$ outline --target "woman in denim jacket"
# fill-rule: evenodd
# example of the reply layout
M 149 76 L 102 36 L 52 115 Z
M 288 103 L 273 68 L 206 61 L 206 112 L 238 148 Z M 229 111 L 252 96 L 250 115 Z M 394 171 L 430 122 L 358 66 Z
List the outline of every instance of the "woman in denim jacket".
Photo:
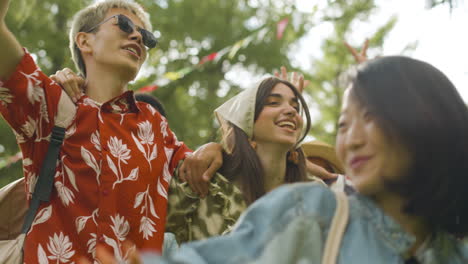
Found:
M 405 57 L 383 57 L 368 62 L 360 66 L 349 88 L 345 91 L 337 138 L 337 153 L 345 167 L 346 174 L 352 178 L 358 193 L 350 197 L 350 215 L 339 253 L 337 263 L 425 263 L 468 263 L 468 249 L 463 240 L 468 230 L 468 109 L 453 85 L 443 73 L 427 63 Z M 160 259 L 159 263 L 320 263 L 324 246 L 336 205 L 334 194 L 328 189 L 317 184 L 299 183 L 280 187 L 257 201 L 243 214 L 233 232 L 228 235 L 186 244 L 166 259 Z

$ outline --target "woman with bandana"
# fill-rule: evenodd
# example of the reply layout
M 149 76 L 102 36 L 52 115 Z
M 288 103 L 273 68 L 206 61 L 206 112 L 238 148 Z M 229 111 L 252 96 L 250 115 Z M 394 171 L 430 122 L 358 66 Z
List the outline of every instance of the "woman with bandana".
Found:
M 222 140 L 224 151 L 223 165 L 216 176 L 211 179 L 208 194 L 202 199 L 193 191 L 189 185 L 175 176 L 171 182 L 168 199 L 169 203 L 166 225 L 166 232 L 174 233 L 179 243 L 206 238 L 211 236 L 223 234 L 230 230 L 247 206 L 271 190 L 285 183 L 314 180 L 313 176 L 307 176 L 303 151 L 297 148 L 310 128 L 310 116 L 305 102 L 298 90 L 290 83 L 275 77 L 264 78 L 261 83 L 243 91 L 216 109 L 215 114 L 221 126 Z

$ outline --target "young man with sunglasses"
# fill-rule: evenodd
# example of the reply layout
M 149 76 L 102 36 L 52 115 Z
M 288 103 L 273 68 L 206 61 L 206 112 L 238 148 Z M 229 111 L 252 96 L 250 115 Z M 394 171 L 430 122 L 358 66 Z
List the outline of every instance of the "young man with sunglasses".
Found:
M 171 132 L 164 117 L 145 104 L 136 102 L 133 93 L 127 90 L 127 83 L 135 78 L 147 56 L 148 50 L 156 45 L 156 40 L 152 33 L 148 16 L 138 4 L 129 1 L 109 0 L 85 8 L 75 16 L 70 34 L 70 46 L 73 58 L 79 70 L 85 78 L 85 94 L 76 100 L 76 115 L 68 127 L 55 170 L 54 189 L 49 203 L 42 204 L 24 244 L 24 263 L 46 263 L 50 260 L 59 263 L 77 262 L 79 256 L 94 259 L 96 245 L 100 244 L 112 251 L 119 261 L 127 257 L 122 245 L 125 240 L 131 240 L 139 249 L 160 251 L 162 246 L 166 213 L 168 185 L 172 171 L 190 150 Z M 44 75 L 36 65 L 27 50 L 22 48 L 4 22 L 10 0 L 0 0 L 0 107 L 0 113 L 10 125 L 15 133 L 24 157 L 23 163 L 28 196 L 33 189 L 50 140 L 50 135 L 63 93 L 61 87 Z M 208 167 L 210 174 L 218 168 L 221 158 L 219 147 L 212 148 L 189 160 L 196 169 L 185 173 L 192 174 L 203 171 Z M 203 163 L 196 163 L 202 158 L 209 158 Z

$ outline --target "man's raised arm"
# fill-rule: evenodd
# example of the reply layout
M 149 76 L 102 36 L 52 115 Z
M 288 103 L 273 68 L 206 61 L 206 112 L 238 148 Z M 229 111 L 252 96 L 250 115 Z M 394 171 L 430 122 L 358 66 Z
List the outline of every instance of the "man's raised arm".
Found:
M 21 46 L 13 34 L 11 33 L 6 24 L 6 16 L 8 9 L 9 4 L 10 0 L 0 0 L 0 79 L 7 79 L 14 71 L 17 65 L 20 61 L 24 53 Z

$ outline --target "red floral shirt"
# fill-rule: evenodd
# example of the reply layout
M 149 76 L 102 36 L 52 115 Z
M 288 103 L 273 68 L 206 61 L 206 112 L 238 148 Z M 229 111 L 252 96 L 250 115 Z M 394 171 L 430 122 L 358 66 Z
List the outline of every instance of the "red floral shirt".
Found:
M 175 134 L 168 128 L 167 121 L 148 104 L 135 101 L 133 92 L 129 91 L 101 105 L 84 95 L 78 102 L 75 119 L 66 131 L 66 136 L 57 161 L 54 186 L 50 203 L 43 204 L 39 209 L 30 231 L 27 235 L 24 247 L 24 263 L 75 263 L 80 256 L 94 257 L 97 243 L 103 244 L 113 251 L 118 260 L 127 258 L 121 247 L 123 241 L 127 239 L 135 243 L 138 248 L 160 251 L 162 246 L 166 215 L 167 199 L 167 192 L 172 172 L 177 164 L 190 150 L 181 142 L 177 141 Z M 13 75 L 5 82 L 0 82 L 0 112 L 13 129 L 24 157 L 23 163 L 26 180 L 26 192 L 29 198 L 36 182 L 42 162 L 48 146 L 59 99 L 62 92 L 61 88 L 40 71 L 30 55 L 26 53 Z

